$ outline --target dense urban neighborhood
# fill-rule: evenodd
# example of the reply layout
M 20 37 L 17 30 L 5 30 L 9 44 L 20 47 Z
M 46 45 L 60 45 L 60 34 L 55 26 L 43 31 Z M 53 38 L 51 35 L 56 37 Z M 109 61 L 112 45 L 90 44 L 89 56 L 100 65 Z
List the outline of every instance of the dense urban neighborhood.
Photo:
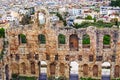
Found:
M 0 80 L 120 80 L 120 22 L 120 0 L 0 0 Z

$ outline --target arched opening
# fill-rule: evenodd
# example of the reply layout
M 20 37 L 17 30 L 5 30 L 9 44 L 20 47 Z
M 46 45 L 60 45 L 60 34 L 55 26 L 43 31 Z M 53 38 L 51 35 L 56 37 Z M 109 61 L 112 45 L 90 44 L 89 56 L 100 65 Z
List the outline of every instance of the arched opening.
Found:
M 41 61 L 39 67 L 40 65 L 39 69 L 40 67 L 40 80 L 47 80 L 47 63 L 45 61 Z
M 51 75 L 55 75 L 55 72 L 56 66 L 55 62 L 54 62 L 50 64 L 50 73 Z
M 83 48 L 90 48 L 90 36 L 88 34 L 84 34 L 82 38 L 82 42 Z
M 120 77 L 120 69 L 119 65 L 116 65 L 114 69 L 114 76 L 115 78 Z
M 93 68 L 93 75 L 94 77 L 98 77 L 98 65 L 94 65 Z
M 65 71 L 65 65 L 62 63 L 60 63 L 60 71 L 61 75 L 63 75 L 64 77 Z
M 0 79 L 2 80 L 2 69 L 0 67 Z
M 39 35 L 38 36 L 38 40 L 40 44 L 46 44 L 46 39 L 45 35 L 41 34 Z
M 108 62 L 104 62 L 102 65 L 102 80 L 110 80 L 110 63 Z
M 88 76 L 88 66 L 89 65 L 85 64 L 83 66 L 83 74 L 84 76 Z
M 23 34 L 19 34 L 18 36 L 19 44 L 23 43 L 27 43 L 27 40 L 25 35 Z
M 19 65 L 16 63 L 14 63 L 10 66 L 12 66 L 12 74 L 19 74 Z
M 72 51 L 76 50 L 75 51 L 77 50 L 78 52 L 79 46 L 78 48 L 79 43 L 78 40 L 78 36 L 76 34 L 72 34 L 71 36 L 70 34 L 69 42 L 69 46 L 70 50 L 74 50 Z
M 65 44 L 65 35 L 61 34 L 59 34 L 58 39 L 58 44 Z
M 79 76 L 78 78 L 79 71 L 78 73 L 78 65 L 79 65 L 76 61 L 72 61 L 70 64 L 70 80 L 78 80 Z
M 24 62 L 22 63 L 21 64 L 22 74 L 26 74 L 26 66 Z
M 7 64 L 5 67 L 5 70 L 6 80 L 9 80 L 9 68 Z
M 103 40 L 103 48 L 110 48 L 110 45 L 111 39 L 110 35 L 104 35 Z
M 35 74 L 35 63 L 33 62 L 31 62 L 31 74 Z
M 39 25 L 44 25 L 45 23 L 45 15 L 41 12 L 39 12 L 38 15 Z

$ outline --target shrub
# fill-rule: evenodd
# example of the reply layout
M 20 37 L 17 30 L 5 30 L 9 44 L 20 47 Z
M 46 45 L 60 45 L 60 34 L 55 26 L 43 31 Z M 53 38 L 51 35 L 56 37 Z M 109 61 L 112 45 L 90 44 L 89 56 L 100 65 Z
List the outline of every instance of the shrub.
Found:
M 48 80 L 56 80 L 55 77 L 56 76 L 50 76 L 49 75 Z
M 92 20 L 92 16 L 91 15 L 87 15 L 89 16 L 85 17 L 86 20 Z

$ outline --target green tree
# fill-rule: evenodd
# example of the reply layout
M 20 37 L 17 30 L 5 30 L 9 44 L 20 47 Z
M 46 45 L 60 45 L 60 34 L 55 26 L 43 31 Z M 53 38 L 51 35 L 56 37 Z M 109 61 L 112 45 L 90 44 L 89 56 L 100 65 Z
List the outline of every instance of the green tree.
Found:
M 112 0 L 110 4 L 110 6 L 111 6 L 118 7 L 116 6 L 120 7 L 120 0 Z
M 64 20 L 61 14 L 57 12 L 56 14 L 57 18 L 58 16 L 60 20 L 63 21 L 64 26 L 66 26 L 67 25 L 66 20 Z
M 92 16 L 90 15 L 89 15 L 84 18 L 87 20 L 92 20 Z

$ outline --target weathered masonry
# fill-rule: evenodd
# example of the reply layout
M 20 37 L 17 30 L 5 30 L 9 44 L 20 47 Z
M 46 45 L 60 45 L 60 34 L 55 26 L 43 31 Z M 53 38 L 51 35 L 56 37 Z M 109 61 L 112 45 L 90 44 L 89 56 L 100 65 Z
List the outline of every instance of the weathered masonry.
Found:
M 9 28 L 6 31 L 6 37 L 8 41 L 8 43 L 4 48 L 6 48 L 6 54 L 0 64 L 1 68 L 0 74 L 4 79 L 2 80 L 7 80 L 11 79 L 11 75 L 13 74 L 17 74 L 27 76 L 34 76 L 39 77 L 40 74 L 44 73 L 48 76 L 52 75 L 59 76 L 65 75 L 68 79 L 71 75 L 69 74 L 77 74 L 79 78 L 80 77 L 90 77 L 97 78 L 101 79 L 102 73 L 102 68 L 103 70 L 102 64 L 105 62 L 109 64 L 110 75 L 112 78 L 116 77 L 114 78 L 120 77 L 120 30 L 115 28 L 105 28 L 99 29 L 95 27 L 91 26 L 87 28 L 73 29 L 75 28 L 63 27 L 59 28 L 55 26 L 53 26 L 49 19 L 49 15 L 45 9 L 39 9 L 34 16 L 34 23 L 29 25 L 24 26 L 20 26 Z M 0 39 L 1 41 L 0 47 L 3 48 L 2 46 L 2 39 Z M 38 16 L 41 15 L 44 17 L 42 19 Z

